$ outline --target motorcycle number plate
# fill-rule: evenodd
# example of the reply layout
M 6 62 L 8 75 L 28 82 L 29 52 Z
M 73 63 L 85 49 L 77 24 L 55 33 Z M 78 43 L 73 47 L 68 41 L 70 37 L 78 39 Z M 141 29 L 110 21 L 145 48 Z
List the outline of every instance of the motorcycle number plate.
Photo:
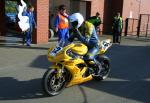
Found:
M 62 49 L 62 47 L 55 47 L 50 53 L 51 56 L 54 56 L 59 53 Z

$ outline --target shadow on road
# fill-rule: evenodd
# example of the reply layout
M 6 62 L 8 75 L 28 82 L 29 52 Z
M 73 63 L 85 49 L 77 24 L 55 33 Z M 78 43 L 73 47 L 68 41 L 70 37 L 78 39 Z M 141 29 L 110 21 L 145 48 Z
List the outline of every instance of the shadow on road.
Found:
M 145 103 L 149 103 L 150 101 L 149 95 L 150 87 L 150 82 L 146 81 L 136 81 L 138 82 L 130 81 L 100 81 L 102 82 L 95 81 L 92 81 L 88 82 L 82 85 L 83 86 L 89 87 L 90 88 L 95 89 L 99 91 L 105 92 L 112 95 L 120 97 L 129 99 L 142 102 Z M 85 98 L 87 98 L 86 96 Z M 87 103 L 86 101 L 85 103 Z
M 150 37 L 125 37 L 125 39 L 130 40 L 138 41 L 143 42 L 150 42 Z
M 48 69 L 51 64 L 48 60 L 47 57 L 47 55 L 41 55 L 39 56 L 32 61 L 29 66 L 31 67 L 38 68 Z
M 150 46 L 122 46 L 114 45 L 110 50 L 107 55 L 111 58 L 111 69 L 110 78 L 109 78 L 106 80 L 99 82 L 94 80 L 81 85 L 81 86 L 85 86 L 96 90 L 105 92 L 112 95 L 116 95 L 116 96 L 125 98 L 129 99 L 146 103 L 150 103 L 149 93 L 150 89 L 150 81 L 147 79 L 150 79 Z
M 0 47 L 7 48 L 11 48 L 24 49 L 29 49 L 42 50 L 48 50 L 50 48 L 44 47 L 33 47 L 35 46 L 28 47 L 24 45 L 12 44 L 6 44 L 8 45 L 4 44 L 0 44 Z
M 150 103 L 149 93 L 150 89 L 150 81 L 147 79 L 150 79 L 150 46 L 131 46 L 119 45 L 115 45 L 108 51 L 107 55 L 111 58 L 111 69 L 110 78 L 101 82 L 93 81 L 88 82 L 81 85 L 80 90 L 83 94 L 84 99 L 84 103 L 87 103 L 87 97 L 86 93 L 82 87 L 86 87 L 90 88 L 95 89 L 98 91 L 106 92 L 106 93 L 120 97 L 129 99 L 146 103 Z M 26 99 L 39 98 L 43 98 L 47 96 L 45 96 L 41 87 L 41 79 L 35 79 L 28 81 L 19 81 L 13 78 L 9 77 L 1 77 L 0 80 L 0 100 L 15 100 Z M 42 55 L 38 57 L 30 64 L 31 67 L 42 68 L 46 68 L 49 66 L 49 62 L 47 60 L 46 55 Z
M 7 48 L 13 48 L 28 49 L 37 49 L 44 50 L 48 50 L 48 48 L 43 46 L 37 47 L 37 45 L 32 45 L 31 43 L 31 47 L 27 47 L 25 42 L 24 46 L 22 43 L 22 38 L 23 37 L 19 36 L 20 37 L 13 35 L 9 36 L 5 36 L 0 38 L 0 47 Z M 58 38 L 52 38 L 47 41 L 49 42 L 53 45 L 54 43 L 55 45 L 58 40 Z
M 41 79 L 35 79 L 28 81 L 19 81 L 13 78 L 9 77 L 1 77 L 0 80 L 0 100 L 16 100 L 25 99 L 40 98 L 45 97 L 41 85 Z

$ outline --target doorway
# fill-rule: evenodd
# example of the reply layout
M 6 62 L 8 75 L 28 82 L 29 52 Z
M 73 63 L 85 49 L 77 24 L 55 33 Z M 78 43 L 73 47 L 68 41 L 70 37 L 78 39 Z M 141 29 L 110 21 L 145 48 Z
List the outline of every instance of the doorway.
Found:
M 91 15 L 91 2 L 89 1 L 82 1 L 74 0 L 70 2 L 70 8 L 71 6 L 70 11 L 71 14 L 74 13 L 78 12 L 82 14 L 85 19 L 89 18 Z
M 123 0 L 105 0 L 104 3 L 104 15 L 103 26 L 103 30 L 104 34 L 110 34 L 112 30 L 112 25 L 113 17 L 116 15 L 117 11 L 118 13 L 119 11 L 122 16 L 123 4 Z

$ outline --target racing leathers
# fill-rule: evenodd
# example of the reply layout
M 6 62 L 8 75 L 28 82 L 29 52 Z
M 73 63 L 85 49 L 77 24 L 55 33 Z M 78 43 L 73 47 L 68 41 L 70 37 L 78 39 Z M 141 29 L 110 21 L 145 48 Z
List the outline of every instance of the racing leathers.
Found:
M 84 21 L 84 22 L 80 28 L 78 30 L 77 28 L 73 30 L 72 29 L 72 34 L 69 39 L 69 41 L 73 42 L 71 41 L 73 41 L 75 37 L 78 38 L 79 42 L 80 41 L 88 47 L 88 52 L 86 56 L 85 55 L 85 60 L 93 60 L 95 56 L 99 50 L 99 39 L 96 33 L 96 32 L 95 28 L 93 24 L 87 21 Z

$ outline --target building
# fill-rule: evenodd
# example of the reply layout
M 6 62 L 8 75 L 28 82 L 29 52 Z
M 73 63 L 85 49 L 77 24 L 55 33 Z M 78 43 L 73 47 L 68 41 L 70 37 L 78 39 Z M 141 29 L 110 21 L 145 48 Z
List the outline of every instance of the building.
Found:
M 68 13 L 71 14 L 75 12 L 79 12 L 83 14 L 83 15 L 86 19 L 91 16 L 95 15 L 96 12 L 100 12 L 103 24 L 101 27 L 103 32 L 104 33 L 109 33 L 111 32 L 112 24 L 112 19 L 117 12 L 120 12 L 125 22 L 126 18 L 133 18 L 137 19 L 139 18 L 139 14 L 150 14 L 150 6 L 149 8 L 150 1 L 148 0 L 26 0 L 24 1 L 30 2 L 34 5 L 36 14 L 37 28 L 34 35 L 34 43 L 47 43 L 48 41 L 49 20 L 51 20 L 51 14 L 56 14 L 57 10 L 57 8 L 60 4 L 64 4 L 66 5 L 68 9 Z M 5 12 L 5 0 L 1 0 L 0 3 L 0 35 L 4 35 L 6 31 L 4 26 L 5 24 L 5 20 L 4 16 Z
M 26 2 L 31 2 L 31 3 L 35 8 L 35 12 L 36 16 L 35 16 L 36 18 L 37 28 L 34 32 L 33 39 L 33 43 L 39 44 L 40 43 L 47 43 L 48 41 L 49 27 L 48 29 L 49 25 L 49 0 L 23 0 Z M 0 3 L 0 11 L 1 9 L 0 14 L 0 35 L 5 35 L 6 31 L 5 22 L 5 1 L 7 0 L 1 0 Z M 18 0 L 19 2 L 21 0 Z M 12 1 L 17 1 L 15 0 Z

